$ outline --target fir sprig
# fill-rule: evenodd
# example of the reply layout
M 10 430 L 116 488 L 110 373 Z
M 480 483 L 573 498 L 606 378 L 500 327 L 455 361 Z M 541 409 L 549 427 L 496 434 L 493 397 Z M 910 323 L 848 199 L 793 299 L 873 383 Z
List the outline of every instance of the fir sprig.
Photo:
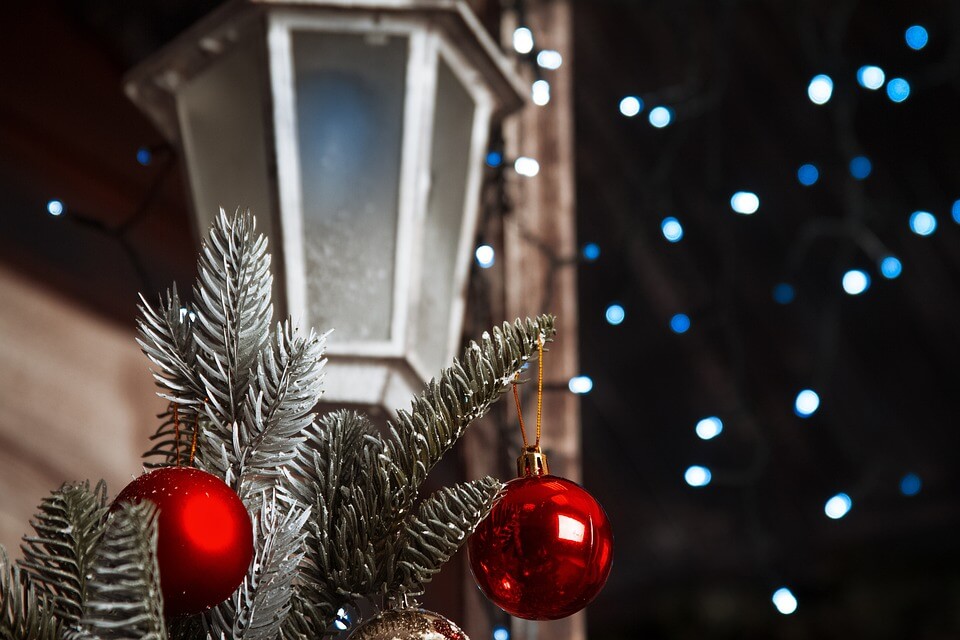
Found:
M 34 519 L 31 523 L 35 531 L 35 536 L 24 536 L 22 547 L 23 557 L 20 565 L 35 588 L 49 595 L 55 613 L 66 625 L 74 624 L 80 619 L 86 599 L 87 585 L 92 568 L 96 547 L 102 535 L 108 509 L 105 483 L 101 480 L 92 491 L 89 482 L 77 484 L 66 484 L 43 500 Z
M 286 321 L 272 333 L 271 278 L 266 243 L 249 213 L 229 217 L 221 211 L 202 250 L 192 304 L 182 302 L 174 287 L 154 308 L 143 299 L 138 342 L 153 363 L 160 394 L 170 402 L 147 457 L 167 465 L 187 460 L 187 452 L 177 455 L 175 416 L 187 433 L 196 425 L 200 443 L 194 463 L 234 485 L 252 514 L 256 552 L 244 582 L 229 600 L 204 615 L 170 620 L 170 640 L 312 640 L 326 633 L 339 608 L 361 599 L 388 601 L 420 592 L 490 510 L 502 485 L 491 477 L 441 490 L 421 503 L 420 489 L 427 475 L 473 421 L 487 412 L 519 371 L 536 353 L 538 342 L 552 339 L 554 319 L 548 315 L 504 325 L 485 335 L 427 387 L 382 435 L 362 414 L 340 410 L 318 419 L 314 411 L 322 388 L 324 335 L 296 333 Z M 25 539 L 24 573 L 0 556 L 0 638 L 166 639 L 156 557 L 157 513 L 150 503 L 123 506 L 106 517 L 105 488 L 69 484 L 42 504 L 34 537 Z
M 303 544 L 306 534 L 304 526 L 311 512 L 297 503 L 285 504 L 273 492 L 269 499 L 261 499 L 254 529 L 254 557 L 244 581 L 233 596 L 204 615 L 203 622 L 209 635 L 216 638 L 223 636 L 237 640 L 273 640 L 277 638 L 281 626 L 289 611 L 293 594 L 293 586 L 299 575 L 299 567 L 304 554 Z
M 159 572 L 156 555 L 158 509 L 150 501 L 136 504 L 123 504 L 110 515 L 103 537 L 97 548 L 92 573 L 88 585 L 88 595 L 79 627 L 84 636 L 105 640 L 127 640 L 133 638 L 144 640 L 166 640 Z
M 31 585 L 19 567 L 10 562 L 5 549 L 0 545 L 0 640 L 59 640 L 62 635 L 62 623 L 54 614 L 54 608 L 47 594 L 36 589 Z
M 423 593 L 425 583 L 433 578 L 473 532 L 478 525 L 488 514 L 503 486 L 499 481 L 488 477 L 483 479 L 465 483 L 439 490 L 419 505 L 417 513 L 406 521 L 398 546 L 400 550 L 397 575 L 392 587 L 398 591 L 414 594 Z

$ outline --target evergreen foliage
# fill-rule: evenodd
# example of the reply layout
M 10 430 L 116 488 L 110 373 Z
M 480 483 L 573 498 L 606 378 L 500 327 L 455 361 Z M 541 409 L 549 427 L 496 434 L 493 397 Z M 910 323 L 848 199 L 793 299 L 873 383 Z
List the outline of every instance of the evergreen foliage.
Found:
M 55 614 L 66 624 L 76 624 L 83 613 L 83 604 L 86 600 L 88 577 L 92 569 L 95 550 L 102 535 L 108 509 L 105 483 L 101 480 L 91 492 L 89 482 L 64 485 L 41 503 L 36 518 L 31 523 L 37 535 L 24 537 L 22 546 L 23 560 L 19 563 L 35 588 L 48 594 Z
M 0 640 L 58 640 L 61 636 L 61 622 L 54 616 L 52 603 L 46 594 L 38 591 L 28 580 L 19 567 L 10 562 L 5 550 L 0 545 Z
M 156 510 L 148 504 L 126 505 L 108 516 L 104 485 L 66 485 L 43 502 L 34 523 L 37 535 L 24 539 L 23 570 L 2 560 L 0 638 L 133 638 L 185 640 L 313 640 L 327 632 L 339 608 L 365 598 L 379 604 L 418 594 L 488 513 L 503 485 L 492 477 L 448 487 L 421 501 L 420 489 L 427 475 L 473 421 L 485 413 L 537 351 L 538 341 L 553 338 L 553 317 L 545 316 L 502 325 L 467 347 L 462 359 L 441 373 L 384 434 L 357 412 L 337 411 L 318 418 L 314 411 L 322 391 L 325 335 L 295 330 L 287 320 L 272 327 L 270 259 L 250 213 L 227 217 L 222 209 L 201 252 L 192 305 L 184 304 L 174 286 L 153 306 L 141 297 L 138 343 L 153 364 L 160 395 L 170 402 L 145 458 L 149 467 L 192 463 L 226 480 L 243 499 L 254 521 L 254 559 L 242 584 L 228 600 L 202 615 L 163 621 L 156 560 Z M 199 447 L 191 454 L 189 443 L 195 431 Z
M 103 538 L 97 548 L 83 613 L 76 638 L 94 638 L 98 640 L 125 640 L 133 638 L 144 640 L 166 640 L 159 572 L 156 558 L 157 524 L 158 509 L 150 502 L 137 504 L 123 504 L 109 516 Z

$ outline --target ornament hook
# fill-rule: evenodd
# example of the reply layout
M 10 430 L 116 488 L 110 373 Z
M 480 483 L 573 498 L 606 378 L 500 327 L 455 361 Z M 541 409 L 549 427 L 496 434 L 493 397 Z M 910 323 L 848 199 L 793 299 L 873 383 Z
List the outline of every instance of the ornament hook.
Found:
M 547 475 L 549 471 L 546 455 L 540 450 L 543 385 L 543 363 L 544 341 L 543 336 L 539 336 L 537 341 L 538 353 L 538 378 L 537 401 L 536 440 L 532 446 L 528 444 L 523 418 L 517 383 L 520 375 L 519 370 L 515 375 L 513 383 L 513 390 L 523 445 L 523 451 L 517 460 L 518 475 L 521 477 Z

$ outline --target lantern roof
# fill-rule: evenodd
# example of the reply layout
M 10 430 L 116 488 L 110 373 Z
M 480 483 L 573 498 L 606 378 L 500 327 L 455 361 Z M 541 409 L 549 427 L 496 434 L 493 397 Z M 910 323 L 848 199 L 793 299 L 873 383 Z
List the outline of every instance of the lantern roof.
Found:
M 195 24 L 131 71 L 123 80 L 126 95 L 148 114 L 169 142 L 180 145 L 180 137 L 174 93 L 179 84 L 192 78 L 233 45 L 248 36 L 256 34 L 265 39 L 264 19 L 271 12 L 280 10 L 301 11 L 334 16 L 348 13 L 368 15 L 372 27 L 381 18 L 388 15 L 419 19 L 440 30 L 470 61 L 483 81 L 491 91 L 495 100 L 494 119 L 499 119 L 525 105 L 527 92 L 525 85 L 507 57 L 483 26 L 464 0 L 233 0 L 220 7 Z

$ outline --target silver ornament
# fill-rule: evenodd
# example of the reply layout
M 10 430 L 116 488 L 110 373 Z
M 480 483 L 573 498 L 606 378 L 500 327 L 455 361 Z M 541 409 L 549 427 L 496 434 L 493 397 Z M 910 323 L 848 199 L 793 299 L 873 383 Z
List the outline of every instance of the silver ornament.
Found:
M 394 609 L 382 613 L 361 625 L 349 636 L 350 640 L 469 640 L 468 636 L 455 624 L 441 615 L 421 609 Z

